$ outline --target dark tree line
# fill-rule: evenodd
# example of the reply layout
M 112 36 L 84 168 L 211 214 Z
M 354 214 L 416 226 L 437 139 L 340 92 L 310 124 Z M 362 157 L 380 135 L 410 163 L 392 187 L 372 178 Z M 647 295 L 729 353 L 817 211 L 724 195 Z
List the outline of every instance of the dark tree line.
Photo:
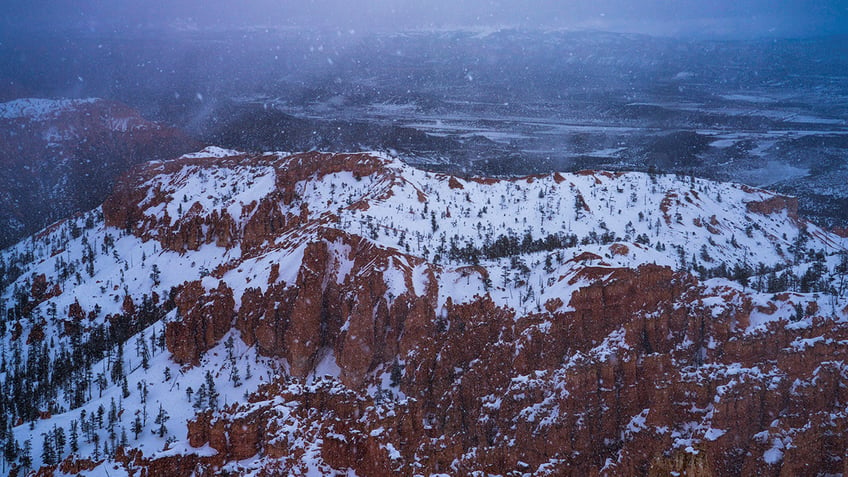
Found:
M 512 233 L 499 235 L 494 241 L 486 240 L 482 246 L 477 246 L 470 241 L 460 244 L 458 235 L 451 238 L 447 251 L 443 245 L 436 249 L 436 253 L 440 255 L 444 253 L 449 261 L 478 264 L 481 259 L 492 259 L 508 257 L 529 253 L 556 250 L 575 247 L 578 243 L 578 237 L 574 234 L 549 234 L 543 238 L 534 239 L 529 231 L 520 238 Z M 607 240 L 611 243 L 615 241 L 614 237 L 599 236 L 595 234 L 594 240 L 598 243 Z

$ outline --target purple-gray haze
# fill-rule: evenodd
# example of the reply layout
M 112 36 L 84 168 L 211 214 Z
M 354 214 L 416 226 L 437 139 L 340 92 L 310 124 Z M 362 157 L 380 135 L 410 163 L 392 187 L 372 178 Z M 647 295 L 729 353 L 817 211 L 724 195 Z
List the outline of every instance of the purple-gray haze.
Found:
M 352 31 L 468 28 L 483 27 L 557 28 L 641 33 L 665 36 L 731 38 L 815 36 L 848 33 L 848 3 L 843 0 L 809 1 L 737 0 L 459 0 L 248 0 L 244 1 L 204 0 L 86 0 L 7 0 L 0 25 L 8 31 L 82 29 L 96 32 L 162 28 L 186 28 L 306 27 Z

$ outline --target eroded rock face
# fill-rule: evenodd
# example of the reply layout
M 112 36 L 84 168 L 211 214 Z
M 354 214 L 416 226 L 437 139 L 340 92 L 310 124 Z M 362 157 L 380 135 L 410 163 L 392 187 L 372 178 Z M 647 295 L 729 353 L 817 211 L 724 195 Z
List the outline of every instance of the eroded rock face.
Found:
M 175 301 L 181 320 L 169 322 L 165 329 L 165 342 L 175 361 L 184 364 L 198 364 L 202 353 L 214 346 L 231 328 L 235 314 L 233 292 L 223 281 L 215 289 L 207 290 L 199 280 L 185 284 L 176 296 Z
M 845 444 L 843 435 L 829 431 L 843 424 L 825 422 L 829 411 L 840 407 L 839 388 L 846 384 L 845 369 L 821 363 L 828 357 L 841 358 L 846 350 L 831 341 L 799 353 L 786 346 L 794 339 L 848 334 L 845 325 L 824 320 L 811 330 L 737 337 L 753 307 L 740 291 L 726 290 L 725 303 L 739 303 L 716 312 L 703 304 L 702 289 L 692 278 L 655 265 L 634 270 L 586 269 L 584 275 L 596 281 L 576 292 L 568 304 L 574 311 L 517 317 L 484 298 L 462 305 L 447 304 L 443 325 L 433 326 L 436 311 L 424 301 L 396 302 L 381 313 L 366 294 L 350 298 L 350 311 L 360 303 L 375 311 L 365 320 L 348 310 L 352 323 L 344 331 L 325 334 L 323 345 L 334 348 L 344 383 L 303 387 L 282 382 L 265 388 L 247 404 L 195 420 L 188 426 L 192 446 L 209 444 L 230 461 L 254 455 L 291 456 L 321 438 L 323 460 L 337 469 L 352 468 L 360 475 L 380 476 L 446 472 L 467 475 L 475 471 L 497 474 L 509 468 L 545 475 L 666 475 L 671 471 L 691 475 L 785 475 L 811 467 L 839 472 L 841 461 L 833 460 Z M 375 413 L 375 400 L 364 393 L 360 373 L 391 357 L 396 349 L 405 360 L 400 389 L 408 399 L 392 403 L 390 416 L 361 418 Z M 281 326 L 287 343 L 298 343 L 300 351 L 311 357 L 305 335 L 322 326 L 314 322 L 295 328 Z M 776 466 L 762 459 L 775 437 L 792 435 L 793 446 Z M 297 416 L 297 429 L 312 429 L 312 434 L 282 437 L 274 423 L 281 413 Z M 350 335 L 366 337 L 383 321 L 399 327 L 398 332 L 368 337 L 363 344 L 351 340 Z M 312 251 L 304 266 L 318 278 L 318 264 L 328 262 L 326 253 Z M 328 302 L 327 298 L 282 292 L 297 310 L 297 301 Z M 273 395 L 296 405 L 283 408 L 267 400 Z M 241 326 L 256 331 L 247 318 Z
M 400 338 L 407 329 L 417 332 L 431 328 L 435 312 L 435 279 L 428 281 L 431 285 L 424 295 L 418 297 L 412 290 L 410 269 L 404 269 L 410 290 L 390 302 L 386 298 L 387 286 L 380 271 L 401 262 L 421 263 L 420 259 L 400 255 L 377 247 L 362 238 L 327 229 L 320 236 L 323 240 L 307 244 L 295 283 L 290 286 L 280 283 L 271 284 L 264 292 L 258 288 L 248 288 L 243 295 L 236 325 L 246 343 L 257 347 L 263 354 L 286 358 L 293 376 L 304 377 L 311 372 L 327 352 L 331 352 L 342 371 L 341 381 L 355 389 L 363 385 L 366 374 L 394 359 L 400 349 L 410 350 L 417 345 L 410 335 Z M 331 248 L 348 250 L 342 260 L 353 260 L 352 273 L 342 273 Z
M 758 213 L 762 215 L 769 215 L 785 211 L 789 217 L 798 219 L 798 202 L 797 198 L 784 196 L 775 196 L 762 201 L 753 201 L 746 204 L 747 210 L 754 213 Z

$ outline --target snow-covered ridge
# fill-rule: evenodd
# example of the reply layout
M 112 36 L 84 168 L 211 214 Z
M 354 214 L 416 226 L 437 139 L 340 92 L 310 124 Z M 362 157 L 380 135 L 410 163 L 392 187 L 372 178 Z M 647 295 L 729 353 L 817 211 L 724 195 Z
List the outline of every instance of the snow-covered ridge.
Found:
M 76 99 L 56 99 L 34 98 L 22 98 L 0 104 L 0 118 L 5 119 L 20 119 L 24 118 L 36 121 L 43 121 L 55 118 L 64 111 L 77 108 L 83 105 L 90 105 L 103 100 L 98 98 Z
M 435 174 L 410 167 L 391 157 L 373 155 L 381 164 L 376 172 L 358 176 L 355 171 L 336 168 L 325 174 L 318 165 L 292 185 L 295 201 L 278 205 L 283 213 L 299 214 L 304 205 L 312 217 L 334 214 L 337 221 L 321 224 L 368 237 L 382 246 L 395 248 L 425 259 L 459 264 L 473 259 L 456 253 L 455 249 L 491 247 L 500 236 L 541 240 L 549 236 L 571 237 L 609 262 L 628 267 L 651 262 L 674 266 L 696 263 L 712 268 L 720 260 L 731 267 L 737 264 L 776 266 L 790 262 L 798 241 L 811 241 L 804 247 L 833 253 L 845 247 L 844 239 L 796 218 L 791 199 L 741 185 L 663 175 L 593 172 L 550 175 L 511 180 L 466 179 Z M 274 176 L 301 165 L 288 162 L 300 159 L 279 152 L 259 161 L 231 151 L 214 148 L 183 157 L 244 158 L 219 164 L 187 165 L 174 174 L 171 167 L 141 184 L 151 201 L 156 190 L 155 207 L 142 208 L 145 216 L 161 218 L 165 211 L 174 223 L 180 219 L 196 201 L 201 206 L 190 213 L 204 215 L 225 208 L 233 218 L 250 219 L 241 212 L 252 200 L 260 200 L 274 191 Z M 617 241 L 628 244 L 629 254 L 611 253 L 605 246 Z
M 415 169 L 387 155 L 291 155 L 279 153 L 254 157 L 214 147 L 176 160 L 149 164 L 129 187 L 142 193 L 135 224 L 159 223 L 155 230 L 136 230 L 137 238 L 101 224 L 90 243 L 101 243 L 107 234 L 129 247 L 109 267 L 138 263 L 145 256 L 161 264 L 162 283 L 172 286 L 229 263 L 224 279 L 238 294 L 248 285 L 263 288 L 273 263 L 291 263 L 294 271 L 305 244 L 315 239 L 316 226 L 362 237 L 382 248 L 440 265 L 440 303 L 448 297 L 458 304 L 489 293 L 496 304 L 522 312 L 538 310 L 549 300 L 566 299 L 579 284 L 570 279 L 584 266 L 635 268 L 644 264 L 657 264 L 726 278 L 744 273 L 745 280 L 763 283 L 789 271 L 800 277 L 811 267 L 804 260 L 808 253 L 822 253 L 824 270 L 835 273 L 840 251 L 845 251 L 846 240 L 796 218 L 790 207 L 777 207 L 765 214 L 760 206 L 784 199 L 771 193 L 742 186 L 667 175 L 593 172 L 548 175 L 510 180 L 459 178 Z M 54 230 L 3 252 L 7 259 L 31 248 L 39 267 L 26 266 L 26 273 L 52 272 L 58 261 L 73 262 L 75 253 L 70 245 L 59 255 L 46 243 L 62 241 Z M 252 248 L 248 256 L 242 242 L 251 223 L 265 202 L 288 222 L 259 249 Z M 221 217 L 225 214 L 234 221 L 225 246 L 216 246 L 213 223 L 189 233 L 186 224 Z M 195 250 L 173 249 L 171 237 L 205 232 L 207 244 Z M 140 272 L 138 293 L 147 292 L 147 272 Z M 290 175 L 293 181 L 280 196 L 279 182 Z M 485 277 L 463 267 L 480 264 L 486 270 Z M 103 300 L 94 285 L 91 301 Z M 339 261 L 340 268 L 351 267 L 347 258 Z M 368 163 L 367 171 L 355 170 Z
M 215 146 L 209 146 L 201 150 L 193 153 L 184 154 L 180 159 L 203 158 L 221 158 L 241 155 L 242 153 L 238 151 L 223 148 Z
M 51 129 L 45 132 L 44 139 L 55 142 L 76 140 L 86 127 L 84 122 L 100 123 L 111 131 L 124 132 L 145 129 L 157 130 L 161 127 L 155 123 L 147 121 L 126 105 L 119 102 L 97 98 L 73 99 L 23 98 L 0 104 L 0 119 L 13 120 L 24 120 L 38 123 L 47 122 L 51 125 Z
M 106 206 L 56 224 L 0 253 L 0 303 L 9 310 L 32 307 L 0 336 L 0 350 L 17 350 L 24 360 L 42 350 L 25 342 L 43 343 L 52 358 L 71 342 L 76 309 L 84 310 L 82 337 L 88 337 L 130 307 L 152 307 L 151 300 L 167 301 L 170 289 L 197 280 L 208 294 L 220 287 L 231 289 L 237 314 L 250 294 L 263 293 L 274 287 L 295 288 L 307 267 L 308 249 L 318 243 L 327 247 L 325 285 L 356 286 L 355 275 L 378 275 L 386 287 L 380 299 L 391 309 L 400 295 L 417 298 L 432 292 L 435 317 L 450 332 L 449 309 L 458 304 L 470 304 L 484 296 L 519 320 L 530 315 L 543 318 L 526 330 L 545 336 L 556 325 L 550 315 L 572 313 L 571 297 L 589 285 L 614 281 L 619 271 L 655 264 L 706 277 L 691 294 L 717 319 L 749 305 L 755 310 L 747 322 L 727 332 L 742 340 L 785 321 L 794 329 L 813 326 L 813 319 L 846 320 L 846 299 L 827 285 L 840 286 L 840 254 L 845 251 L 845 240 L 796 217 L 790 200 L 762 190 L 677 176 L 588 171 L 504 180 L 456 177 L 415 169 L 386 154 L 268 154 L 253 156 L 216 147 L 173 160 L 148 164 L 127 177 L 123 185 L 138 212 L 113 226 L 104 215 Z M 159 343 L 168 323 L 184 319 L 173 308 L 132 335 L 120 351 L 112 350 L 87 368 L 106 377 L 81 403 L 69 385 L 43 404 L 53 417 L 14 427 L 13 436 L 21 444 L 29 440 L 36 453 L 56 426 L 69 430 L 84 409 L 89 417 L 114 404 L 129 409 L 106 427 L 90 427 L 78 443 L 80 455 L 96 455 L 124 440 L 150 457 L 212 453 L 210 448 L 188 446 L 185 425 L 209 404 L 194 393 L 207 384 L 207 372 L 217 379 L 220 402 L 234 403 L 292 369 L 289 361 L 264 357 L 234 329 L 204 353 L 198 366 L 180 366 Z M 561 367 L 532 379 L 513 378 L 512 393 L 524 396 L 527 386 L 559 386 L 551 402 L 526 407 L 517 417 L 544 427 L 560 418 L 552 403 L 567 396 L 566 378 L 585 359 L 612 362 L 635 348 L 622 327 Z M 344 364 L 327 348 L 309 378 L 327 374 L 338 380 Z M 627 431 L 633 435 L 651 428 L 648 411 L 633 417 Z M 784 273 L 800 278 L 815 270 L 805 292 L 790 290 L 802 284 L 778 283 Z M 129 391 L 124 393 L 121 380 L 108 377 L 119 360 L 125 368 Z M 813 348 L 822 340 L 793 340 L 792 349 Z M 388 382 L 389 370 L 378 366 L 369 378 Z M 709 441 L 722 437 L 708 425 L 701 430 Z M 167 409 L 167 423 L 155 422 L 160 404 Z M 340 333 L 349 333 L 351 321 L 342 321 Z M 21 304 L 21 296 L 29 294 L 40 298 Z M 501 402 L 493 397 L 488 403 L 494 412 Z M 257 226 L 272 224 L 256 238 Z M 36 465 L 51 458 L 33 455 Z M 704 355 L 717 345 L 707 341 Z

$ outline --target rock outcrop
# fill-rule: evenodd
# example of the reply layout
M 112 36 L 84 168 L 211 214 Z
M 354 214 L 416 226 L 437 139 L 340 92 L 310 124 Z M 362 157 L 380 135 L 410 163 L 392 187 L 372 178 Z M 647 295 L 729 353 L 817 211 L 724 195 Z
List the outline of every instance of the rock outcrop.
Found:
M 772 197 L 761 201 L 753 201 L 746 204 L 747 210 L 751 212 L 763 215 L 769 215 L 785 211 L 789 217 L 798 219 L 798 198 L 776 195 Z
M 216 344 L 231 328 L 234 316 L 234 300 L 232 290 L 221 281 L 215 289 L 207 290 L 199 280 L 184 285 L 177 294 L 175 301 L 180 320 L 169 322 L 165 329 L 165 342 L 175 361 L 182 364 L 197 364 L 202 354 Z
M 327 303 L 335 298 L 278 291 L 244 300 L 239 315 L 243 335 L 296 346 L 283 348 L 310 358 L 317 351 L 308 345 L 323 327 L 322 345 L 336 350 L 343 385 L 328 383 L 303 388 L 282 382 L 262 389 L 249 403 L 189 422 L 189 438 L 193 446 L 211 445 L 226 462 L 260 455 L 293 456 L 320 439 L 322 459 L 336 469 L 352 468 L 360 475 L 379 476 L 442 473 L 469 475 L 515 469 L 543 475 L 666 475 L 672 471 L 688 475 L 783 475 L 811 467 L 839 472 L 844 437 L 827 429 L 839 429 L 842 424 L 826 421 L 841 405 L 839 390 L 848 379 L 841 365 L 821 365 L 826 358 L 842 359 L 847 350 L 838 341 L 848 333 L 846 325 L 822 319 L 811 330 L 765 333 L 741 337 L 753 307 L 740 292 L 728 289 L 724 303 L 741 303 L 717 311 L 703 304 L 711 298 L 695 280 L 664 267 L 645 266 L 638 269 L 586 269 L 583 273 L 595 281 L 575 293 L 568 304 L 574 311 L 517 317 L 484 298 L 465 305 L 447 305 L 444 326 L 420 326 L 421 321 L 433 324 L 436 310 L 422 301 L 409 307 L 398 303 L 363 320 L 350 311 L 351 325 L 341 332 L 314 318 L 292 328 L 293 313 L 269 314 L 266 304 L 285 296 L 286 308 L 331 321 L 333 313 L 297 303 Z M 361 375 L 394 354 L 381 355 L 378 348 L 406 351 L 399 389 L 407 398 L 386 402 L 364 393 Z M 274 422 L 283 412 L 297 415 L 299 429 L 314 429 L 313 434 L 281 439 Z M 794 445 L 777 464 L 763 458 L 773 439 L 790 437 Z M 312 252 L 302 267 L 321 277 L 319 263 L 329 263 L 326 253 Z M 381 319 L 400 327 L 396 334 L 371 337 Z M 354 311 L 360 302 L 370 310 L 379 310 L 366 295 L 350 297 Z M 792 350 L 792 340 L 815 340 L 812 350 Z M 308 358 L 292 367 L 294 376 L 303 375 L 309 368 Z M 362 339 L 350 357 L 347 349 L 354 333 Z M 377 418 L 375 408 L 388 406 L 392 415 Z M 256 321 L 272 329 L 257 334 Z M 415 307 L 425 307 L 411 316 L 405 313 Z M 281 349 L 272 344 L 259 349 Z

